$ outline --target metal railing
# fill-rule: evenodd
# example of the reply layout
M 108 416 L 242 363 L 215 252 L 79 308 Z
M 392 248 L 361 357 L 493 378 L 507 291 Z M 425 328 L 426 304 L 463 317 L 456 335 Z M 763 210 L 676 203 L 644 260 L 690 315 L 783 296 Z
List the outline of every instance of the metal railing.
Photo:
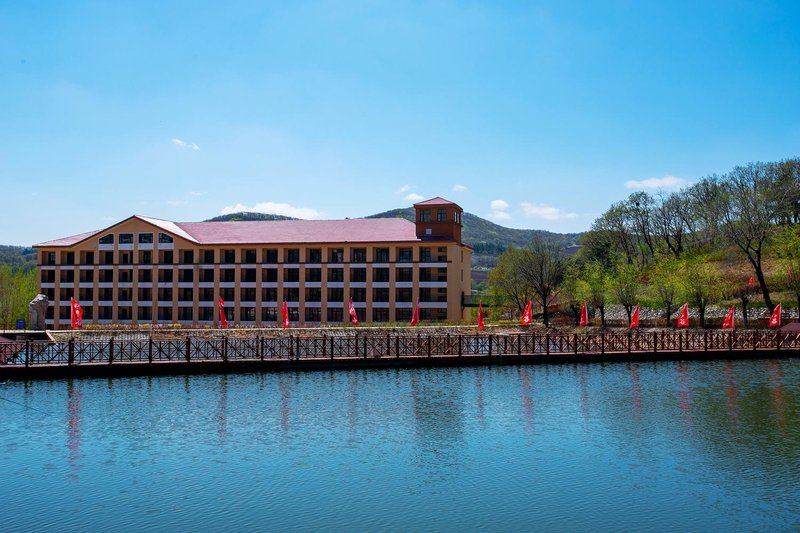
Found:
M 403 334 L 297 335 L 261 335 L 250 337 L 185 337 L 168 339 L 132 338 L 81 339 L 73 337 L 61 342 L 30 340 L 24 341 L 0 342 L 0 365 L 15 366 L 114 364 L 217 361 L 222 362 L 265 360 L 311 360 L 369 358 L 414 358 L 437 357 L 583 355 L 604 354 L 655 354 L 661 352 L 717 352 L 800 351 L 800 333 L 763 330 L 737 330 L 733 331 L 690 331 L 551 333 Z

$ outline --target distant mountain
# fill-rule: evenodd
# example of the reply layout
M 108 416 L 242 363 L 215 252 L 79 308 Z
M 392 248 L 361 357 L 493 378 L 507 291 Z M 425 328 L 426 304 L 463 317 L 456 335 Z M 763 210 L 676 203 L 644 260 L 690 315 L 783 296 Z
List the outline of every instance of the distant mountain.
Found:
M 0 245 L 0 265 L 8 265 L 14 267 L 31 268 L 36 266 L 36 252 L 32 248 L 13 246 Z
M 206 220 L 206 222 L 238 221 L 257 221 L 298 220 L 295 218 L 281 215 L 271 214 L 267 214 L 252 212 L 237 212 L 237 213 L 222 215 Z

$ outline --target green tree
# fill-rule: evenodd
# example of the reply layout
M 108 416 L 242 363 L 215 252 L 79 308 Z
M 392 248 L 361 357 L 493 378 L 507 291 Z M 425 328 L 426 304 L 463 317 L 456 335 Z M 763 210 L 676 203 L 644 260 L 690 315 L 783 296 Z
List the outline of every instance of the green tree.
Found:
M 683 274 L 684 294 L 691 306 L 697 308 L 701 327 L 705 328 L 705 315 L 707 307 L 710 303 L 718 299 L 721 291 L 721 282 L 719 272 L 713 264 L 698 258 L 683 261 Z
M 28 304 L 36 295 L 37 286 L 36 279 L 36 270 L 16 268 L 5 265 L 0 265 L 0 328 L 9 329 L 13 327 L 17 319 L 28 319 Z
M 663 257 L 656 263 L 650 271 L 649 282 L 649 286 L 655 291 L 656 295 L 664 310 L 664 317 L 667 324 L 669 324 L 672 313 L 677 306 L 677 300 L 681 284 L 679 267 L 680 263 L 675 259 L 671 257 Z
M 524 270 L 524 263 L 529 256 L 525 250 L 513 247 L 508 249 L 499 256 L 496 267 L 489 273 L 488 282 L 491 292 L 505 305 L 521 313 L 533 292 L 532 287 L 523 274 Z
M 627 315 L 629 324 L 637 299 L 640 286 L 640 276 L 638 271 L 633 265 L 627 264 L 618 264 L 610 283 L 612 291 L 618 302 L 623 305 Z
M 590 304 L 600 312 L 601 323 L 601 327 L 606 328 L 605 317 L 605 309 L 609 292 L 610 280 L 608 274 L 603 265 L 597 262 L 589 262 L 584 267 L 584 279 L 588 287 Z
M 543 309 L 543 318 L 545 326 L 549 327 L 549 317 L 548 306 L 553 303 L 557 291 L 564 278 L 566 267 L 566 261 L 562 251 L 558 248 L 540 239 L 535 239 L 525 251 L 525 257 L 521 265 L 522 269 L 522 276 L 533 290 L 533 296 L 536 301 Z

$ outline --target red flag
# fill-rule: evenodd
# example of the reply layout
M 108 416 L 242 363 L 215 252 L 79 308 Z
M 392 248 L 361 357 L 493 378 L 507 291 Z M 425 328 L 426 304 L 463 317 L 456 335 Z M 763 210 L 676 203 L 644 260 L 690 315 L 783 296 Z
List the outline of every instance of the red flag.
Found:
M 283 304 L 281 314 L 282 314 L 283 324 L 283 329 L 286 329 L 290 327 L 288 309 L 286 301 L 284 301 Z
M 530 325 L 532 321 L 532 313 L 531 302 L 529 299 L 521 318 L 521 325 Z
M 224 301 L 220 296 L 219 301 L 219 308 L 220 324 L 222 328 L 226 328 L 228 327 L 228 323 L 225 314 L 225 305 Z
M 782 307 L 780 302 L 774 309 L 769 321 L 769 327 L 781 327 L 781 313 Z
M 731 306 L 729 309 L 725 319 L 724 320 L 722 325 L 722 329 L 734 329 L 734 318 L 735 306 Z
M 417 325 L 419 321 L 419 301 L 418 301 L 413 311 L 412 318 L 410 324 L 412 327 Z
M 755 283 L 754 276 L 749 277 L 748 286 L 753 286 Z
M 82 328 L 82 317 L 83 313 L 82 308 L 79 303 L 73 298 L 71 298 L 71 325 L 72 329 Z
M 685 327 L 689 327 L 688 307 L 688 303 L 683 306 L 683 307 L 677 321 L 677 328 Z
M 478 329 L 480 330 L 484 329 L 485 326 L 484 321 L 484 317 L 482 307 L 482 302 L 479 303 L 478 318 Z
M 585 300 L 582 304 L 582 306 L 580 314 L 580 318 L 579 327 L 583 327 L 587 326 L 589 322 L 587 308 Z
M 357 316 L 356 310 L 353 304 L 352 297 L 351 297 L 349 301 L 349 314 L 351 319 L 351 323 L 352 325 L 357 326 L 359 323 Z
M 639 305 L 637 305 L 632 315 L 630 324 L 630 328 L 638 328 L 639 326 L 639 313 L 640 309 Z

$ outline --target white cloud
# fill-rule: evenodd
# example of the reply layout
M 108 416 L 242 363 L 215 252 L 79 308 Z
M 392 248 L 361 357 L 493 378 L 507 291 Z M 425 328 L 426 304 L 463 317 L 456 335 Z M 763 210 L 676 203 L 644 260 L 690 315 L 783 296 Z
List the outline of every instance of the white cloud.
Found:
M 322 213 L 312 208 L 291 206 L 290 204 L 269 202 L 262 202 L 251 206 L 247 206 L 243 204 L 237 204 L 225 207 L 220 211 L 223 215 L 241 212 L 253 212 L 267 214 L 274 214 L 292 217 L 302 219 L 317 219 L 321 218 Z
M 201 148 L 197 144 L 193 143 L 189 143 L 178 138 L 172 138 L 171 141 L 173 144 L 181 148 L 186 148 L 191 149 L 197 151 Z
M 424 200 L 424 197 L 416 193 L 411 193 L 402 198 L 405 200 L 416 202 L 418 202 Z
M 402 186 L 398 189 L 398 193 L 402 194 L 408 192 L 410 189 L 411 191 L 411 186 L 407 184 Z
M 640 181 L 634 180 L 630 180 L 625 183 L 625 187 L 628 189 L 679 189 L 689 183 L 686 179 L 668 175 L 661 178 L 650 178 Z
M 190 191 L 188 194 L 191 196 L 197 196 L 195 197 L 204 196 L 205 194 L 205 192 Z
M 469 189 L 465 186 L 460 184 L 457 184 L 453 186 L 452 189 L 454 192 L 465 192 Z
M 488 216 L 490 219 L 498 221 L 511 220 L 511 215 L 507 211 L 509 205 L 506 201 L 499 199 L 490 202 L 490 207 L 492 211 Z
M 577 217 L 577 213 L 566 212 L 558 208 L 552 207 L 545 204 L 533 204 L 529 202 L 522 202 L 520 205 L 525 215 L 530 217 L 548 220 L 560 220 L 573 219 Z
M 174 206 L 176 206 L 184 205 L 188 204 L 188 200 L 169 200 L 165 202 L 169 205 Z

